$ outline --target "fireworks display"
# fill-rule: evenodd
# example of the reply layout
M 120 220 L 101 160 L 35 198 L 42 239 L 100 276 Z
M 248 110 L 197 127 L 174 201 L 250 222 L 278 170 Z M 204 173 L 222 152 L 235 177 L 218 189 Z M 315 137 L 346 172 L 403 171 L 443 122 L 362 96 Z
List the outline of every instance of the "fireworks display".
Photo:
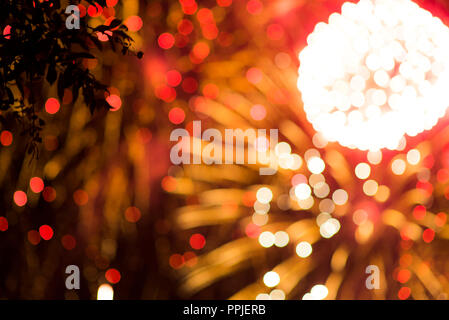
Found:
M 113 16 L 123 20 L 133 41 L 133 50 L 145 52 L 142 60 L 116 54 L 109 48 L 99 54 L 99 59 L 83 58 L 83 65 L 109 86 L 105 99 L 112 110 L 91 112 L 67 90 L 62 100 L 57 98 L 55 86 L 43 86 L 39 115 L 46 121 L 37 159 L 26 151 L 26 137 L 20 136 L 20 124 L 2 123 L 0 135 L 1 196 L 0 229 L 0 298 L 57 299 L 297 299 L 449 299 L 448 257 L 449 141 L 447 110 L 449 8 L 444 1 L 370 0 L 347 2 L 340 0 L 309 1 L 283 0 L 174 0 L 166 1 L 108 0 L 103 7 L 81 2 L 79 11 L 92 27 L 110 23 Z M 225 161 L 228 145 L 215 148 L 204 132 L 225 138 L 228 129 L 268 133 L 243 146 L 236 145 L 232 160 L 242 151 L 245 161 Z M 172 132 L 186 132 L 190 163 L 174 164 L 170 157 Z M 81 290 L 65 290 L 65 269 L 67 265 L 78 265 L 81 271 Z M 368 270 L 379 270 L 379 287 L 371 291 L 367 286 Z M 195 135 L 195 121 L 201 121 L 202 139 Z M 106 44 L 110 39 L 100 32 L 97 39 Z M 260 174 L 260 168 L 275 168 L 270 174 Z M 255 149 L 257 162 L 246 161 Z M 2 24 L 4 37 L 10 36 Z
M 265 42 L 257 37 L 249 42 L 247 50 L 254 53 L 262 45 L 267 56 L 251 57 L 241 72 L 252 86 L 247 89 L 233 88 L 231 97 L 225 85 L 220 96 L 195 98 L 193 106 L 201 105 L 199 117 L 213 118 L 212 126 L 233 127 L 279 128 L 283 140 L 273 148 L 281 170 L 274 176 L 264 178 L 256 175 L 252 166 L 239 166 L 216 168 L 186 166 L 167 178 L 174 182 L 171 192 L 186 197 L 187 205 L 173 213 L 174 225 L 187 232 L 205 234 L 209 250 L 197 258 L 194 265 L 188 257 L 172 256 L 173 267 L 179 270 L 181 282 L 180 290 L 184 297 L 206 297 L 214 286 L 226 292 L 231 299 L 436 299 L 446 298 L 444 267 L 437 268 L 432 246 L 444 247 L 446 167 L 443 163 L 446 145 L 444 137 L 445 120 L 425 137 L 405 138 L 404 133 L 414 136 L 425 128 L 430 129 L 442 115 L 437 109 L 444 111 L 447 105 L 443 97 L 437 104 L 424 104 L 433 124 L 412 120 L 411 110 L 407 109 L 408 116 L 391 124 L 387 118 L 372 116 L 366 104 L 341 109 L 340 115 L 348 116 L 348 132 L 335 121 L 315 125 L 319 110 L 330 113 L 334 102 L 330 92 L 314 91 L 314 85 L 340 85 L 348 89 L 369 94 L 368 89 L 381 90 L 386 87 L 377 71 L 384 71 L 391 78 L 401 79 L 400 62 L 407 61 L 406 55 L 396 62 L 393 56 L 386 56 L 386 69 L 381 65 L 371 68 L 370 43 L 355 57 L 347 56 L 351 39 L 345 32 L 331 26 L 355 16 L 362 22 L 365 16 L 354 13 L 356 6 L 345 3 L 341 17 L 335 13 L 330 16 L 329 27 L 322 23 L 317 25 L 307 40 L 309 46 L 302 50 L 303 42 L 296 44 L 301 50 L 298 87 L 303 93 L 302 98 L 296 93 L 295 50 L 280 51 L 296 34 L 285 25 L 269 22 L 262 26 L 266 33 Z M 365 288 L 366 268 L 370 265 L 378 266 L 381 273 L 381 289 L 370 291 Z M 381 2 L 380 17 L 388 8 L 406 13 L 401 4 L 418 14 L 427 15 L 409 1 L 399 2 Z M 362 45 L 372 27 L 361 25 L 352 32 L 354 45 Z M 302 3 L 299 8 L 292 5 L 287 12 L 297 10 L 305 15 L 317 10 L 312 3 Z M 386 31 L 393 35 L 385 41 L 393 41 L 396 34 L 379 22 L 385 30 L 372 52 L 389 46 L 381 37 Z M 386 99 L 394 93 L 395 79 L 383 93 Z M 372 151 L 361 151 L 342 148 L 328 140 L 355 147 Z M 371 2 L 367 1 L 358 5 L 368 16 Z M 436 29 L 446 36 L 446 28 L 435 18 Z M 388 115 L 387 100 L 375 107 Z M 354 114 L 363 112 L 367 120 L 356 123 Z M 264 107 L 263 117 L 254 117 L 254 108 Z M 359 76 L 359 62 L 367 73 L 366 80 Z M 416 85 L 412 76 L 403 82 L 411 88 Z M 348 60 L 348 71 L 337 69 L 344 67 L 339 58 Z M 229 117 L 216 114 L 221 110 L 231 110 Z M 257 14 L 250 22 L 257 23 L 262 17 Z M 318 133 L 311 131 L 308 121 L 313 123 Z M 353 88 L 360 77 L 363 87 Z M 276 12 L 274 2 L 272 8 L 263 8 L 269 12 Z M 247 27 L 248 35 L 253 32 L 254 24 Z M 411 19 L 407 14 L 404 29 Z M 348 92 L 345 97 L 350 99 L 354 96 Z M 216 107 L 207 109 L 206 102 Z M 302 100 L 306 115 L 301 112 Z M 296 159 L 297 166 L 293 166 L 293 155 Z M 354 108 L 362 109 L 350 115 Z
M 411 1 L 361 1 L 357 4 L 343 3 L 341 15 L 336 13 L 329 16 L 329 24 L 321 23 L 317 24 L 313 33 L 307 39 L 308 45 L 300 54 L 301 66 L 299 72 L 298 88 L 302 91 L 302 97 L 308 118 L 313 123 L 316 130 L 322 133 L 327 140 L 340 142 L 344 146 L 366 150 L 378 150 L 386 147 L 393 149 L 397 147 L 404 135 L 414 136 L 425 130 L 431 129 L 444 114 L 448 106 L 445 87 L 447 82 L 447 66 L 449 29 L 440 20 Z

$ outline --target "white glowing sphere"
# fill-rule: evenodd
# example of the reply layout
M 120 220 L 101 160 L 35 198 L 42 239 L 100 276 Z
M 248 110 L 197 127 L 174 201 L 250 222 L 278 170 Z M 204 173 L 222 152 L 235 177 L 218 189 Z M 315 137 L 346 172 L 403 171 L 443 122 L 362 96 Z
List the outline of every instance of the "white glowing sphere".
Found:
M 444 25 L 442 21 L 410 0 L 362 0 L 356 4 L 347 2 L 343 4 L 341 14 L 334 13 L 329 18 L 329 23 L 318 23 L 307 39 L 308 44 L 299 55 L 300 62 L 298 88 L 301 92 L 307 118 L 316 130 L 328 141 L 336 141 L 344 146 L 365 150 L 396 149 L 405 135 L 414 136 L 425 130 L 431 129 L 445 113 L 449 103 L 449 28 Z
M 264 284 L 268 287 L 274 287 L 278 285 L 280 281 L 280 277 L 278 273 L 273 271 L 270 271 L 264 274 L 263 280 Z
M 327 297 L 328 293 L 329 292 L 327 287 L 324 285 L 318 284 L 320 285 L 314 285 L 316 286 L 312 287 L 311 292 L 310 292 L 314 299 L 319 300 L 321 300 Z
M 98 288 L 97 295 L 97 300 L 113 300 L 114 292 L 113 287 L 108 284 L 103 284 Z

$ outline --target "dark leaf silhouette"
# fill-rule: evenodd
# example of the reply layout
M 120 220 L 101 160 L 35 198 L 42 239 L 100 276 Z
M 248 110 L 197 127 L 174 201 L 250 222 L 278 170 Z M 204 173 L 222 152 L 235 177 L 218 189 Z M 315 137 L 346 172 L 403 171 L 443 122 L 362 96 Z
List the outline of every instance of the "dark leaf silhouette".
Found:
M 44 121 L 37 116 L 44 106 L 47 97 L 42 97 L 42 93 L 45 86 L 56 84 L 58 98 L 62 101 L 66 90 L 70 90 L 73 96 L 72 103 L 81 98 L 91 112 L 108 106 L 104 99 L 107 85 L 100 82 L 95 77 L 83 63 L 84 59 L 96 59 L 104 48 L 103 43 L 97 38 L 100 33 L 106 34 L 114 51 L 117 45 L 123 54 L 128 54 L 133 40 L 126 32 L 127 28 L 123 25 L 121 20 L 115 19 L 108 25 L 101 25 L 94 28 L 90 27 L 87 22 L 88 17 L 80 18 L 80 29 L 67 29 L 66 20 L 68 16 L 58 0 L 42 1 L 18 0 L 14 1 L 6 0 L 0 2 L 0 106 L 2 121 L 17 121 L 23 124 L 25 134 L 29 135 L 31 139 L 27 152 L 35 154 L 37 149 L 37 144 L 41 141 L 40 134 Z M 89 4 L 97 6 L 100 12 L 106 4 L 106 0 L 95 1 L 87 0 Z M 135 55 L 141 58 L 141 53 Z M 5 113 L 12 116 L 5 117 Z

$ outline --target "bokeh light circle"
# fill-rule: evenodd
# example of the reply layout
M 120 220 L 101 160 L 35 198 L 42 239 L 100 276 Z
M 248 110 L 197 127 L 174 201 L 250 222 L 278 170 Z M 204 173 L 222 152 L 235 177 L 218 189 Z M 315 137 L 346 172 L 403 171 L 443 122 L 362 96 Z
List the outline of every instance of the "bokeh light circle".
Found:
M 113 268 L 111 268 L 107 270 L 105 274 L 105 277 L 107 281 L 113 284 L 115 284 L 119 282 L 121 278 L 121 274 L 120 273 L 117 269 Z
M 449 92 L 446 88 L 449 78 L 449 28 L 444 25 L 442 21 L 410 0 L 362 0 L 356 4 L 347 2 L 342 5 L 342 14 L 334 13 L 329 18 L 328 23 L 318 23 L 307 39 L 308 44 L 299 55 L 300 62 L 298 88 L 301 92 L 307 118 L 312 124 L 315 130 L 321 133 L 327 141 L 338 141 L 343 146 L 365 150 L 396 149 L 406 134 L 412 136 L 431 129 L 445 113 L 449 103 Z
M 39 233 L 41 237 L 45 240 L 49 240 L 53 237 L 54 233 L 53 229 L 50 226 L 46 225 L 42 225 L 39 229 Z

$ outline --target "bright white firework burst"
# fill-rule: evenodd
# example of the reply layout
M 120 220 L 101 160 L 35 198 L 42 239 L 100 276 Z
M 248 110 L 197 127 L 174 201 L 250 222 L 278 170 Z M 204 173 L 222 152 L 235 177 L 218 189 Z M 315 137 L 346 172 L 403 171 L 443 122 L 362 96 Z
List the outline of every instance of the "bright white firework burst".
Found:
M 431 129 L 445 113 L 449 103 L 449 29 L 439 19 L 410 0 L 363 0 L 356 4 L 346 2 L 342 5 L 342 14 L 333 13 L 329 18 L 329 23 L 318 23 L 307 39 L 308 44 L 299 55 L 300 62 L 298 88 L 301 92 L 307 117 L 314 127 L 319 132 L 329 141 L 338 141 L 341 145 L 362 150 L 396 149 L 404 135 L 414 136 L 425 130 Z

